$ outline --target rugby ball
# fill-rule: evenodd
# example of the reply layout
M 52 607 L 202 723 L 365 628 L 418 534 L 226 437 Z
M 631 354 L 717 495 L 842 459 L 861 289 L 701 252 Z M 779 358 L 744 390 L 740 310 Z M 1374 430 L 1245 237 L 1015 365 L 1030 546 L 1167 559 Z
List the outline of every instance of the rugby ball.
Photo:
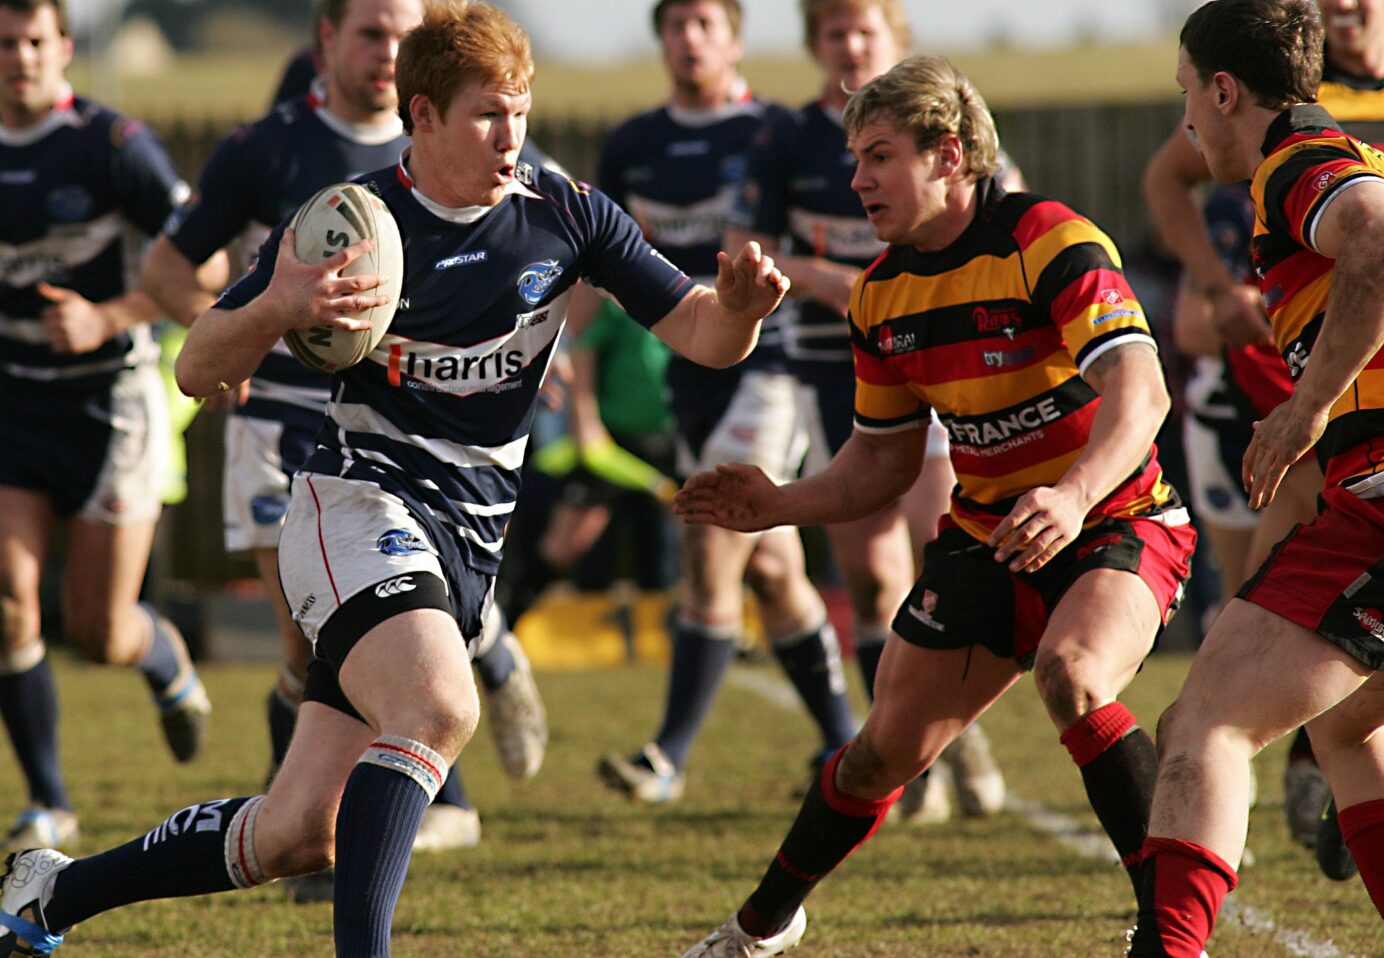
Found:
M 370 329 L 355 331 L 329 326 L 291 329 L 283 338 L 293 355 L 310 368 L 329 373 L 350 367 L 368 355 L 387 333 L 400 299 L 404 265 L 402 241 L 395 219 L 380 198 L 359 184 L 339 183 L 319 191 L 298 210 L 290 224 L 295 233 L 295 254 L 304 262 L 317 264 L 370 237 L 376 241 L 373 248 L 350 263 L 340 275 L 380 274 L 386 276 L 386 283 L 372 291 L 387 296 L 387 303 L 349 315 L 371 321 Z

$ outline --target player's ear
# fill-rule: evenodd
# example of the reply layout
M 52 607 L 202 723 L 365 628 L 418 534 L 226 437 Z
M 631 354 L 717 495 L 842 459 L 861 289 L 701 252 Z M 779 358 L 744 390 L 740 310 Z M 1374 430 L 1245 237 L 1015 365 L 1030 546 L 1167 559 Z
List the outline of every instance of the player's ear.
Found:
M 435 117 L 435 107 L 431 102 L 429 98 L 422 94 L 415 94 L 411 99 L 409 105 L 410 115 L 413 121 L 413 125 L 416 130 L 430 131 L 433 125 Z

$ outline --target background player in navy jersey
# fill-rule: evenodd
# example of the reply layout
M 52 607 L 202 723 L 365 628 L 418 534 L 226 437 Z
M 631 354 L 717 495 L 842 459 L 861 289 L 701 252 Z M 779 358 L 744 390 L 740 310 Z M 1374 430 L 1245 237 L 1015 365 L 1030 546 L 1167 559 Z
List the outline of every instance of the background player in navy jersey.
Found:
M 685 761 L 736 650 L 744 624 L 743 582 L 749 581 L 768 641 L 817 724 L 828 753 L 849 739 L 857 727 L 847 700 L 838 644 L 822 600 L 806 576 L 802 547 L 796 529 L 776 529 L 755 537 L 702 526 L 686 530 L 682 553 L 684 583 L 673 636 L 673 657 L 662 723 L 654 739 L 629 758 L 613 753 L 602 758 L 598 769 L 606 783 L 641 801 L 674 801 L 683 794 Z M 609 135 L 601 158 L 599 185 L 634 217 L 650 241 L 690 275 L 709 279 L 744 171 L 749 146 L 760 124 L 787 111 L 754 98 L 739 75 L 741 7 L 737 0 L 661 0 L 653 9 L 653 24 L 672 86 L 669 104 L 628 120 Z M 806 440 L 796 421 L 793 382 L 784 369 L 778 332 L 767 329 L 753 357 L 733 370 L 710 370 L 676 356 L 667 369 L 683 474 L 731 460 L 752 460 L 781 480 L 797 473 Z
M 55 533 L 62 527 L 67 545 L 63 585 L 63 631 L 86 658 L 141 670 L 154 694 L 169 745 L 180 762 L 192 759 L 201 748 L 210 705 L 178 632 L 151 607 L 137 601 L 159 512 L 167 436 L 165 400 L 150 323 L 159 312 L 146 295 L 126 287 L 142 237 L 155 234 L 186 191 L 153 131 L 72 93 L 63 76 L 73 53 L 62 6 L 53 0 L 3 0 L 0 4 L 0 219 L 0 371 L 0 556 L 0 711 L 27 781 L 30 804 L 6 840 L 10 847 L 71 843 L 78 832 L 58 764 L 56 695 L 41 633 L 39 583 Z
M 1347 134 L 1316 99 L 1322 74 L 1322 23 L 1308 0 L 1217 0 L 1194 11 L 1183 27 L 1175 80 L 1185 93 L 1185 120 L 1215 178 L 1222 183 L 1250 179 L 1255 208 L 1254 267 L 1277 347 L 1294 376 L 1293 394 L 1258 422 L 1241 471 L 1252 509 L 1272 501 L 1288 467 L 1313 451 L 1326 477 L 1316 517 L 1287 535 L 1219 617 L 1198 652 L 1179 697 L 1159 722 L 1160 767 L 1144 860 L 1143 889 L 1130 955 L 1200 957 L 1226 894 L 1234 888 L 1246 834 L 1250 761 L 1262 748 L 1305 722 L 1340 809 L 1339 826 L 1376 908 L 1384 914 L 1384 713 L 1381 698 L 1384 525 L 1384 470 L 1377 451 L 1384 428 L 1384 295 L 1378 266 L 1384 258 L 1384 153 Z
M 1245 350 L 1272 349 L 1269 327 L 1258 292 L 1228 269 L 1211 243 L 1194 188 L 1212 178 L 1206 162 L 1184 130 L 1175 130 L 1149 163 L 1144 176 L 1144 196 L 1162 238 L 1183 265 L 1193 295 L 1207 302 L 1212 322 L 1233 361 Z M 1384 144 L 1384 3 L 1379 0 L 1316 0 L 1323 19 L 1323 72 L 1316 99 L 1353 135 L 1375 145 Z M 1292 743 L 1284 778 L 1284 808 L 1292 834 L 1308 846 L 1316 843 L 1315 824 L 1330 794 L 1305 731 L 1299 731 Z M 1312 519 L 1321 485 L 1319 470 L 1303 462 L 1290 470 L 1263 520 L 1267 532 L 1256 539 L 1256 547 L 1273 540 L 1269 533 Z M 1331 874 L 1330 848 L 1323 848 L 1322 866 Z M 1256 567 L 1266 552 L 1252 553 L 1251 562 Z M 1328 844 L 1336 839 L 1328 828 Z
M 414 142 L 399 164 L 363 178 L 398 220 L 406 250 L 400 305 L 388 333 L 369 358 L 333 377 L 333 397 L 318 448 L 297 476 L 281 548 L 281 573 L 289 606 L 316 649 L 294 739 L 268 795 L 194 804 L 127 845 L 76 862 L 51 850 L 28 851 L 12 860 L 0 899 L 1 955 L 35 944 L 48 949 L 62 930 L 105 910 L 138 900 L 225 891 L 320 868 L 336 856 L 334 927 L 337 956 L 375 958 L 389 953 L 390 925 L 418 825 L 449 764 L 473 733 L 480 710 L 467 656 L 480 639 L 540 384 L 561 329 L 570 290 L 580 278 L 609 291 L 633 317 L 692 360 L 722 367 L 744 358 L 755 344 L 761 318 L 778 305 L 788 283 L 754 245 L 719 259 L 715 291 L 695 284 L 643 240 L 635 223 L 601 192 L 518 160 L 526 129 L 533 69 L 527 34 L 488 4 L 457 2 L 432 8 L 401 44 L 396 73 L 401 114 Z M 280 226 L 263 245 L 257 267 L 193 324 L 177 367 L 180 386 L 191 395 L 212 395 L 249 376 L 285 330 L 320 325 L 362 328 L 349 314 L 379 303 L 378 277 L 341 278 L 339 271 L 363 251 L 359 246 L 318 264 L 295 258 L 292 234 Z
M 420 0 L 320 0 L 316 20 L 323 72 L 315 92 L 277 107 L 257 123 L 236 130 L 209 159 L 194 200 L 152 247 L 144 266 L 144 285 L 170 314 L 190 323 L 216 299 L 197 282 L 194 268 L 224 246 L 233 245 L 243 266 L 276 223 L 320 188 L 395 161 L 409 142 L 397 113 L 394 67 L 400 37 L 422 19 Z M 327 405 L 329 376 L 305 368 L 280 344 L 265 358 L 227 419 L 224 488 L 226 547 L 230 552 L 252 550 L 283 640 L 284 664 L 268 702 L 273 766 L 283 761 L 301 699 L 312 650 L 283 601 L 277 566 L 278 538 L 288 504 L 290 478 L 310 454 Z M 524 652 L 496 615 L 476 666 L 492 699 L 491 726 L 498 733 L 505 770 L 519 779 L 533 775 L 541 764 L 547 735 L 542 706 Z M 459 774 L 453 769 L 418 834 L 419 850 L 473 846 L 480 838 L 480 820 L 464 791 Z M 314 879 L 290 884 L 289 892 L 303 899 L 330 893 L 329 880 Z
M 847 149 L 841 114 L 851 93 L 898 62 L 911 44 L 907 16 L 900 0 L 802 0 L 805 43 L 825 76 L 819 98 L 761 131 L 726 241 L 730 248 L 753 238 L 772 254 L 795 288 L 781 312 L 789 370 L 801 385 L 797 401 L 811 437 L 804 472 L 820 472 L 850 436 L 855 382 L 846 314 L 851 287 L 861 271 L 884 250 L 850 184 L 855 162 Z M 902 499 L 871 516 L 826 527 L 854 614 L 853 645 L 866 688 L 871 694 L 891 619 L 914 579 L 914 558 L 935 535 L 938 519 L 946 512 L 955 476 L 948 461 L 946 431 L 936 422 L 929 427 L 928 453 L 918 481 Z M 946 778 L 954 780 L 962 809 L 969 814 L 993 814 L 1004 805 L 1004 783 L 979 725 L 968 728 L 943 755 L 950 775 L 922 776 L 906 788 L 895 809 L 904 819 L 926 823 L 945 819 L 951 813 Z
M 891 245 L 855 283 L 849 308 L 857 377 L 855 432 L 822 473 L 779 487 L 752 466 L 733 464 L 691 478 L 677 498 L 678 512 L 689 520 L 743 529 L 855 519 L 897 498 L 917 479 L 932 409 L 948 428 L 958 485 L 938 537 L 928 545 L 921 576 L 896 615 L 876 679 L 874 704 L 860 734 L 827 762 L 761 883 L 735 915 L 685 954 L 685 958 L 757 958 L 777 954 L 801 940 L 807 922 L 802 903 L 818 882 L 875 831 L 904 785 L 930 765 L 953 738 L 1029 670 L 1050 717 L 1081 774 L 1090 803 L 1135 880 L 1154 778 L 1154 744 L 1116 697 L 1133 677 L 1179 597 L 1196 536 L 1157 462 L 1152 443 L 1169 403 L 1151 333 L 1112 243 L 1097 227 L 1061 204 L 1032 194 L 1006 193 L 996 182 L 998 143 L 990 113 L 972 85 L 944 59 L 915 56 L 854 93 L 842 118 L 857 167 L 853 182 L 877 236 Z

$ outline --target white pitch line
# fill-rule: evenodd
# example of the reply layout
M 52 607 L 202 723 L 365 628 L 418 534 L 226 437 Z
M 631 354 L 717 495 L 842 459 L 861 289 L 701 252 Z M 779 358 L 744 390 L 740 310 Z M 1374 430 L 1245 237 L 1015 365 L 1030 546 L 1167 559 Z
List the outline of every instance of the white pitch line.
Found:
M 1106 835 L 1083 826 L 1077 820 L 1041 805 L 1018 798 L 1010 792 L 1005 806 L 1020 815 L 1037 831 L 1047 834 L 1082 857 L 1112 863 L 1118 863 L 1118 856 Z M 1233 894 L 1225 900 L 1220 917 L 1221 923 L 1230 922 L 1253 934 L 1269 937 L 1297 958 L 1358 958 L 1352 954 L 1343 951 L 1331 941 L 1318 939 L 1303 931 L 1280 926 L 1270 913 L 1238 902 Z M 794 690 L 785 682 L 752 669 L 733 668 L 728 676 L 731 683 L 787 710 L 798 710 L 802 706 Z

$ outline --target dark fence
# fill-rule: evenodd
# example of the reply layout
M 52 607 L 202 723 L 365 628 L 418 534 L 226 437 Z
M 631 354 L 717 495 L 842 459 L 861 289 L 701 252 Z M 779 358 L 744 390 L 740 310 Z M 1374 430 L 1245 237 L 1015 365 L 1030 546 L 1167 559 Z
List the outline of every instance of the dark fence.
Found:
M 1139 183 L 1144 164 L 1179 121 L 1180 107 L 1175 103 L 1003 110 L 996 117 L 1006 149 L 1022 168 L 1032 190 L 1066 202 L 1107 229 L 1128 256 L 1145 247 L 1148 232 Z M 189 500 L 172 512 L 172 570 L 178 578 L 206 584 L 254 574 L 249 564 L 230 562 L 222 552 L 220 475 L 221 415 L 203 413 L 189 431 Z M 607 120 L 567 119 L 534 123 L 531 132 L 534 141 L 581 179 L 593 179 Z M 228 131 L 224 123 L 201 120 L 178 120 L 157 125 L 183 175 L 193 180 L 214 146 Z

